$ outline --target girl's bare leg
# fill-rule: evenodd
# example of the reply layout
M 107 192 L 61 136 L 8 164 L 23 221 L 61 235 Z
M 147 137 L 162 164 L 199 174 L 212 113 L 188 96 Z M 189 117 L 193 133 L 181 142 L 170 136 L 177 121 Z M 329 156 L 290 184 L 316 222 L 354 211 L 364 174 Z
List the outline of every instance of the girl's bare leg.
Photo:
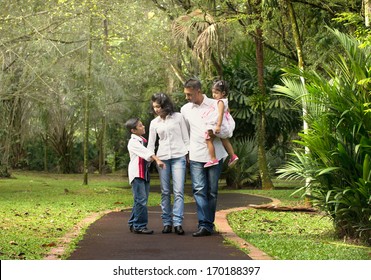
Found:
M 209 138 L 211 139 L 207 139 L 206 142 L 208 148 L 211 161 L 217 160 L 216 159 L 215 150 L 213 142 L 214 138 Z
M 234 154 L 234 150 L 232 145 L 229 140 L 229 138 L 224 138 L 226 139 L 221 139 L 222 142 L 224 147 L 226 150 L 229 156 L 232 157 Z M 215 152 L 214 150 L 214 154 L 215 156 Z M 209 150 L 210 152 L 210 149 Z

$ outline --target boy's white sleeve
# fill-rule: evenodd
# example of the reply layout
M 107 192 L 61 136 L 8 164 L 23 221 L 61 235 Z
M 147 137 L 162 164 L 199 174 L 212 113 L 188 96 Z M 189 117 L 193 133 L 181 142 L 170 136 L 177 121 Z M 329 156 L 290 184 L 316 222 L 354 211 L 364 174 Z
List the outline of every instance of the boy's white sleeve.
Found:
M 138 141 L 134 140 L 131 139 L 128 144 L 128 150 L 147 161 L 152 161 L 152 157 L 154 154 L 154 153 L 144 146 Z

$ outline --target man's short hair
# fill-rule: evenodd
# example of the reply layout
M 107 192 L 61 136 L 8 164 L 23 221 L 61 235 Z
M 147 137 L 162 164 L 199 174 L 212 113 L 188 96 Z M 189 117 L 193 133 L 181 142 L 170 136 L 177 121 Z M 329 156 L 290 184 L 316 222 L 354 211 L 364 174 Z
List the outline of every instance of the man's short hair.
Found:
M 201 89 L 201 83 L 198 79 L 192 78 L 190 79 L 188 79 L 184 84 L 184 88 Z

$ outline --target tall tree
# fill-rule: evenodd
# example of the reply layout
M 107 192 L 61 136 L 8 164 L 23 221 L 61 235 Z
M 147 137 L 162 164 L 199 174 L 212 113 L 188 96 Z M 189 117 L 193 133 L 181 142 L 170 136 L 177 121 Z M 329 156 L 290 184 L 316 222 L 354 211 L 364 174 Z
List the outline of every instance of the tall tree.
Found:
M 257 132 L 258 146 L 258 160 L 260 177 L 262 184 L 262 189 L 273 189 L 274 187 L 269 175 L 268 166 L 266 155 L 266 139 L 265 135 L 266 131 L 266 115 L 265 111 L 266 101 L 266 90 L 264 80 L 264 47 L 263 30 L 261 25 L 263 18 L 258 14 L 261 13 L 259 5 L 262 5 L 258 0 L 255 7 L 252 3 L 247 2 L 248 10 L 250 16 L 258 16 L 258 19 L 255 23 L 256 27 L 254 36 L 256 48 L 256 56 L 257 66 L 258 80 L 259 92 L 261 103 L 257 106 L 258 118 Z
M 86 87 L 85 94 L 84 119 L 84 169 L 83 184 L 86 185 L 88 184 L 89 162 L 89 152 L 88 154 L 89 146 L 89 141 L 90 121 L 89 123 L 90 115 L 90 110 L 89 110 L 92 87 L 92 64 L 93 48 L 92 41 L 93 19 L 93 14 L 90 15 L 89 30 L 88 52 L 87 69 Z

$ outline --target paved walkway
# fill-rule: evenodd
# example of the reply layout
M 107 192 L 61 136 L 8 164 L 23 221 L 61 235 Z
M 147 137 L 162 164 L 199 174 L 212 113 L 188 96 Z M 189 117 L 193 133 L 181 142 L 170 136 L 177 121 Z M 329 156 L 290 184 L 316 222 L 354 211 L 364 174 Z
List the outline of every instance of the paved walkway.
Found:
M 233 246 L 226 244 L 223 236 L 232 237 L 229 226 L 225 221 L 225 215 L 218 215 L 215 222 L 217 227 L 218 232 L 211 236 L 194 238 L 191 234 L 197 230 L 197 220 L 196 207 L 195 203 L 187 203 L 185 206 L 185 212 L 183 226 L 186 233 L 182 237 L 174 233 L 168 234 L 162 234 L 161 210 L 159 206 L 155 207 L 149 207 L 149 221 L 148 228 L 153 229 L 154 235 L 146 235 L 134 234 L 130 232 L 127 226 L 127 222 L 131 211 L 130 209 L 119 212 L 112 212 L 105 215 L 90 226 L 87 231 L 82 241 L 79 242 L 76 251 L 72 253 L 69 259 L 74 260 L 237 260 L 252 259 L 250 256 Z M 219 193 L 217 209 L 219 214 L 233 208 L 246 207 L 250 204 L 254 204 L 258 205 L 271 202 L 271 200 L 266 198 L 250 195 L 231 193 Z M 191 192 L 190 185 L 185 188 L 187 193 Z M 152 186 L 150 191 L 156 191 Z

